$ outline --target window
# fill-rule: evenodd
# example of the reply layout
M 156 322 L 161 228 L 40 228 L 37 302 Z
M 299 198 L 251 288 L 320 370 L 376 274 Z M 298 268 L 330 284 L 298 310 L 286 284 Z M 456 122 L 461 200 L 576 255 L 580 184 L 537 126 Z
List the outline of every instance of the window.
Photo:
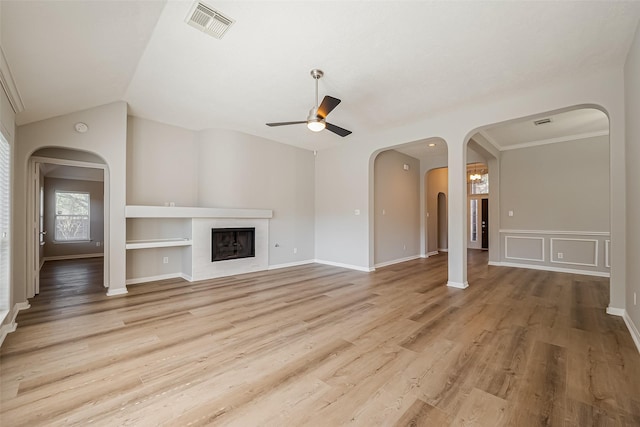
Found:
M 11 153 L 9 144 L 0 133 L 0 313 L 4 312 L 9 309 L 10 263 L 10 238 L 9 234 L 10 228 L 10 175 Z M 4 318 L 0 317 L 0 323 Z
M 55 196 L 55 207 L 56 211 L 55 218 L 55 241 L 60 242 L 69 242 L 86 241 L 90 240 L 90 197 L 89 193 L 77 192 L 56 191 Z
M 470 202 L 470 240 L 473 242 L 477 242 L 478 238 L 478 226 L 477 228 L 478 223 L 477 218 L 478 220 L 478 199 L 471 199 Z
M 488 173 L 484 173 L 486 174 L 481 174 L 479 179 L 473 180 L 470 181 L 470 194 L 474 195 L 483 194 L 489 194 L 489 178 Z

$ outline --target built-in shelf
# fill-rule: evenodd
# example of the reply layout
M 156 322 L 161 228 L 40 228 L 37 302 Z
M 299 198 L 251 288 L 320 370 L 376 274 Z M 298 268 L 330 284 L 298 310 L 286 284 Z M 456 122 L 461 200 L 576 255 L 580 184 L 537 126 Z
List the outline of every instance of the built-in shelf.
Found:
M 128 218 L 272 218 L 273 214 L 273 210 L 263 209 L 237 209 L 215 208 L 191 207 L 144 206 L 138 205 L 128 205 L 125 209 L 125 216 Z
M 158 239 L 138 240 L 126 241 L 126 249 L 140 249 L 155 248 L 168 247 L 191 246 L 193 240 L 184 238 L 177 238 L 175 239 Z

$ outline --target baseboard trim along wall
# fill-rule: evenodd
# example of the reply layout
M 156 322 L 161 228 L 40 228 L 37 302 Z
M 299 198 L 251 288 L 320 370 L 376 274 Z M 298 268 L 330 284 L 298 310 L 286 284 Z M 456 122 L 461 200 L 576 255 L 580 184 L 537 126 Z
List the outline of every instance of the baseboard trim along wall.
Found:
M 640 353 L 640 333 L 637 328 L 628 314 L 628 313 L 625 309 L 624 313 L 623 318 L 628 329 L 637 348 Z
M 308 259 L 310 260 L 305 260 L 287 263 L 271 265 L 268 268 L 268 270 L 274 270 L 284 268 L 299 266 L 304 265 L 311 264 L 315 262 L 313 259 Z
M 427 255 L 427 257 L 434 256 L 439 254 L 439 251 L 435 250 L 437 251 L 428 252 Z
M 411 261 L 422 257 L 419 255 L 413 255 L 415 256 L 411 256 L 403 258 L 393 260 L 375 264 L 374 268 L 379 268 L 388 266 L 404 262 Z
M 544 265 L 522 264 L 518 263 L 506 262 L 494 262 L 492 261 L 487 264 L 494 266 L 512 267 L 539 270 L 556 272 L 576 274 L 593 276 L 600 277 L 610 277 L 610 273 L 606 272 L 576 269 L 565 268 L 561 267 L 555 267 Z
M 365 272 L 370 272 L 375 271 L 375 268 L 369 267 L 365 267 L 348 264 L 334 262 L 315 259 L 314 262 L 321 264 L 338 267 L 350 269 Z
M 9 311 L 8 316 L 12 319 L 0 327 L 0 347 L 8 334 L 15 331 L 17 327 L 16 319 L 19 311 L 24 310 L 30 308 L 30 304 L 27 302 L 20 303 L 16 303 L 13 308 Z
M 104 253 L 95 253 L 93 254 L 85 254 L 67 255 L 44 257 L 42 259 L 43 262 L 51 261 L 64 260 L 71 260 L 76 259 L 93 258 L 104 257 Z

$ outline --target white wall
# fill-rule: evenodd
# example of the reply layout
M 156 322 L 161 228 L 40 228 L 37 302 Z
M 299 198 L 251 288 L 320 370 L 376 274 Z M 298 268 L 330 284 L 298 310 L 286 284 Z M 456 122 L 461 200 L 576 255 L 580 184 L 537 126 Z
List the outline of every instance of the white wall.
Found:
M 15 155 L 14 216 L 14 234 L 13 238 L 14 260 L 14 289 L 16 301 L 23 301 L 32 296 L 28 291 L 32 285 L 27 283 L 27 228 L 28 160 L 33 152 L 43 147 L 60 147 L 92 152 L 101 157 L 107 165 L 105 176 L 106 187 L 105 200 L 109 207 L 109 218 L 105 218 L 105 283 L 109 288 L 109 294 L 126 292 L 125 281 L 125 219 L 124 215 L 126 187 L 126 134 L 127 106 L 123 101 L 114 103 L 20 126 L 17 132 L 17 151 Z M 75 132 L 73 125 L 78 122 L 85 122 L 89 127 L 89 131 L 83 134 Z
M 606 110 L 610 119 L 610 138 L 611 240 L 612 261 L 610 305 L 617 308 L 625 306 L 625 238 L 624 119 L 624 92 L 622 71 L 618 68 L 596 72 L 585 76 L 575 76 L 571 79 L 554 81 L 531 90 L 512 93 L 508 96 L 468 105 L 437 116 L 429 116 L 415 123 L 387 130 L 359 139 L 357 133 L 350 135 L 349 140 L 336 147 L 318 152 L 316 164 L 316 250 L 317 258 L 339 264 L 351 265 L 357 268 L 370 269 L 375 262 L 370 256 L 373 252 L 373 167 L 372 154 L 384 148 L 432 137 L 442 137 L 448 144 L 449 190 L 449 281 L 457 285 L 466 283 L 466 193 L 465 188 L 466 142 L 476 129 L 509 120 L 583 106 L 599 106 Z M 354 216 L 354 209 L 359 209 L 361 214 Z
M 634 325 L 636 336 L 636 343 L 640 350 L 640 336 L 637 332 L 640 328 L 640 301 L 635 305 L 634 300 L 634 295 L 637 301 L 640 297 L 640 264 L 636 261 L 640 253 L 640 190 L 640 170 L 639 166 L 640 162 L 640 110 L 640 25 L 635 34 L 634 40 L 627 58 L 624 70 L 626 99 L 626 155 L 627 167 L 626 171 L 627 195 L 627 227 L 626 231 L 628 236 L 626 250 L 633 261 L 627 263 L 626 302 L 625 308 L 629 318 Z
M 45 177 L 44 182 L 44 222 L 47 233 L 44 238 L 45 242 L 43 254 L 44 257 L 57 257 L 75 255 L 90 255 L 103 254 L 104 231 L 104 183 L 97 181 L 87 181 Z M 90 194 L 90 241 L 86 242 L 60 243 L 55 242 L 55 191 L 66 191 L 85 192 Z
M 375 265 L 386 264 L 405 259 L 418 257 L 420 253 L 420 164 L 419 160 L 393 150 L 389 150 L 378 154 L 375 160 L 374 196 L 375 210 Z M 408 165 L 409 169 L 405 170 L 403 165 Z

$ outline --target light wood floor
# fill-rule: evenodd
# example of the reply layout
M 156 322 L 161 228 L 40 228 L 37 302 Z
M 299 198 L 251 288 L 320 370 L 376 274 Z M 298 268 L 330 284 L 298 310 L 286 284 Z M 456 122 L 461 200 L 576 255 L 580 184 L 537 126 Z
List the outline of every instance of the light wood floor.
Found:
M 19 329 L 7 337 L 0 353 L 1 392 L 0 424 L 4 427 L 16 425 L 188 425 L 291 426 L 381 425 L 422 426 L 470 425 L 485 426 L 597 426 L 640 425 L 640 357 L 622 320 L 605 314 L 608 297 L 608 280 L 586 276 L 487 266 L 485 252 L 470 251 L 469 288 L 463 291 L 446 287 L 446 255 L 386 267 L 369 274 L 321 265 L 311 265 L 221 279 L 190 283 L 175 279 L 130 287 L 127 296 L 106 297 L 100 285 L 101 260 L 47 262 L 42 273 L 42 291 L 18 317 Z

